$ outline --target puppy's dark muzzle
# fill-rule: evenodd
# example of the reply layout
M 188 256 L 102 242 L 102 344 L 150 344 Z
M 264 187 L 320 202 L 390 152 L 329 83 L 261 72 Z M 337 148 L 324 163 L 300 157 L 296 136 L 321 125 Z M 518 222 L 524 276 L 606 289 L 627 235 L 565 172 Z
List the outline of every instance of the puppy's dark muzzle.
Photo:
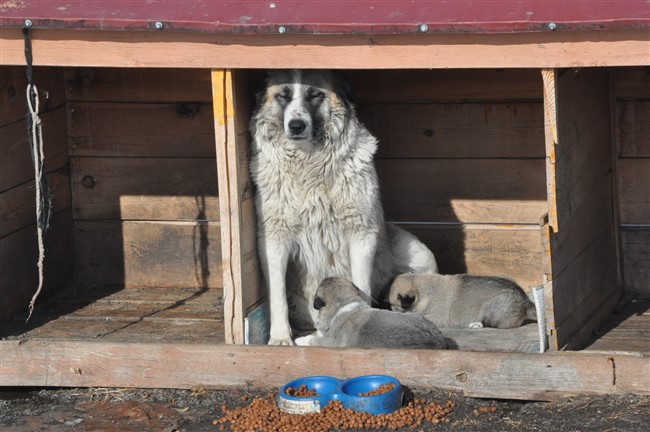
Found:
M 306 123 L 302 120 L 298 119 L 294 119 L 289 122 L 288 126 L 290 133 L 294 136 L 299 136 L 304 132 L 306 128 Z

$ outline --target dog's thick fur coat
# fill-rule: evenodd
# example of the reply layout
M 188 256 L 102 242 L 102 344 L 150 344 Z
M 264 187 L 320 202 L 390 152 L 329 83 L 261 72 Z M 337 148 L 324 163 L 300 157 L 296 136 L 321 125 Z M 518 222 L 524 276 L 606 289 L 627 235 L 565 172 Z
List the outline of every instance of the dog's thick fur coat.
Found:
M 364 301 L 359 290 L 350 281 L 340 278 L 327 278 L 319 286 L 314 297 L 314 308 L 319 311 L 319 316 L 316 334 L 295 339 L 298 345 L 338 347 L 387 348 L 448 348 L 448 342 L 433 323 L 417 313 L 401 313 L 373 308 Z
M 271 319 L 270 344 L 292 344 L 292 327 L 298 331 L 313 331 L 317 314 L 312 306 L 315 291 L 321 281 L 328 277 L 344 277 L 359 287 L 369 301 L 371 297 L 378 298 L 382 290 L 395 274 L 407 272 L 435 272 L 437 268 L 433 254 L 412 235 L 400 229 L 385 226 L 377 176 L 373 161 L 377 141 L 357 119 L 354 109 L 348 99 L 347 84 L 339 75 L 330 71 L 312 70 L 282 70 L 269 73 L 265 90 L 258 95 L 257 109 L 251 121 L 252 149 L 250 170 L 256 189 L 256 202 L 260 264 L 269 288 Z
M 391 285 L 388 295 L 388 301 L 394 311 L 420 313 L 441 328 L 479 328 L 483 327 L 510 328 L 521 326 L 527 320 L 535 321 L 537 319 L 535 306 L 522 289 L 512 280 L 500 277 L 470 275 L 466 274 L 448 275 L 434 274 L 410 275 L 397 276 Z

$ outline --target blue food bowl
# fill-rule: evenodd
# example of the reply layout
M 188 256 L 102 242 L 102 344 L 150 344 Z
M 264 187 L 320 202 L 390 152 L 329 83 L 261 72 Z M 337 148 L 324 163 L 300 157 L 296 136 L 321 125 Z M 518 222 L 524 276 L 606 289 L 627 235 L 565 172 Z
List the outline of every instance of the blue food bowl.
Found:
M 283 386 L 280 391 L 277 398 L 279 408 L 283 411 L 295 414 L 304 414 L 318 412 L 327 405 L 340 390 L 341 382 L 339 379 L 327 376 L 312 376 L 297 379 L 290 382 Z M 287 388 L 299 389 L 302 385 L 306 385 L 309 390 L 315 390 L 318 394 L 314 396 L 300 397 L 292 396 L 286 393 Z
M 295 414 L 304 414 L 318 412 L 333 400 L 340 400 L 344 407 L 357 411 L 370 413 L 375 415 L 390 413 L 402 407 L 403 389 L 400 382 L 396 378 L 384 375 L 368 375 L 345 380 L 327 376 L 314 376 L 301 378 L 291 381 L 281 388 L 277 398 L 278 406 L 282 411 Z M 299 397 L 287 395 L 286 388 L 299 388 L 303 385 L 317 392 L 316 396 Z M 363 395 L 389 384 L 394 386 L 390 391 L 376 395 Z
M 344 396 L 340 399 L 345 408 L 357 411 L 367 412 L 375 415 L 382 414 L 388 414 L 400 408 L 402 404 L 403 394 L 403 390 L 399 381 L 395 378 L 384 375 L 370 375 L 353 378 L 346 381 L 342 384 L 342 392 Z M 393 388 L 389 391 L 381 394 L 367 396 L 363 395 L 378 389 L 381 386 L 393 384 Z

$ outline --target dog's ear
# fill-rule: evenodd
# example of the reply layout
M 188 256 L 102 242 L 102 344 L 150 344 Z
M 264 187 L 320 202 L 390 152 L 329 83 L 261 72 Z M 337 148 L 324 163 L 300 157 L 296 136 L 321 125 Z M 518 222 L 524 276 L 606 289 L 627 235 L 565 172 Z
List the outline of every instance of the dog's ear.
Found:
M 401 308 L 405 310 L 406 310 L 410 309 L 413 305 L 415 301 L 415 296 L 397 294 L 397 298 L 400 302 Z
M 313 307 L 317 310 L 319 310 L 326 305 L 326 304 L 322 298 L 317 296 L 316 296 L 313 303 Z
M 332 71 L 335 86 L 335 90 L 339 98 L 348 109 L 353 104 L 353 97 L 351 87 L 347 78 L 343 72 L 336 70 Z

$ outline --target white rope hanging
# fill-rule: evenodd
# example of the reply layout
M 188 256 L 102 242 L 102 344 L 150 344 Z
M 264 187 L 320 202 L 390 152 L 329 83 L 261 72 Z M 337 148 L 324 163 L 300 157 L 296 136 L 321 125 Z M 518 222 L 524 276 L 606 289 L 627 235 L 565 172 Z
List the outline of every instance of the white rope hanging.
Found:
M 37 263 L 38 271 L 38 287 L 29 304 L 28 322 L 33 312 L 36 300 L 42 290 L 44 278 L 43 276 L 44 258 L 43 228 L 39 222 L 42 218 L 43 211 L 41 181 L 43 174 L 43 169 L 44 153 L 42 135 L 42 123 L 38 114 L 39 108 L 38 88 L 33 84 L 28 84 L 26 92 L 28 109 L 31 117 L 31 126 L 30 131 L 32 139 L 32 148 L 35 182 L 36 224 L 37 228 L 38 250 L 39 254 Z M 34 94 L 34 104 L 31 99 L 30 94 Z

